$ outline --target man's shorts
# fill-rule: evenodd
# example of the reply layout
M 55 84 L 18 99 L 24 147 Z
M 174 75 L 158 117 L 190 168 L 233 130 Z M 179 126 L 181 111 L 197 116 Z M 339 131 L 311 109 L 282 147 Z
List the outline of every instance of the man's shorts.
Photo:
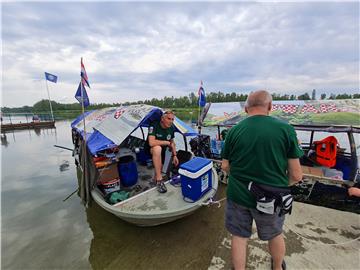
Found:
M 144 149 L 145 153 L 151 157 L 152 156 L 150 148 L 151 150 L 151 147 L 150 147 L 148 142 L 147 140 L 144 146 Z M 161 153 L 161 157 L 162 163 L 164 163 L 166 150 L 168 149 L 168 146 L 161 146 L 162 150 Z
M 276 213 L 272 215 L 260 213 L 258 210 L 242 206 L 232 201 L 228 200 L 227 199 L 227 203 L 225 217 L 225 226 L 229 232 L 233 235 L 238 236 L 244 238 L 250 238 L 252 231 L 252 224 L 253 220 L 255 220 L 258 236 L 262 240 L 270 240 L 275 237 L 282 233 L 285 215 L 280 216 Z

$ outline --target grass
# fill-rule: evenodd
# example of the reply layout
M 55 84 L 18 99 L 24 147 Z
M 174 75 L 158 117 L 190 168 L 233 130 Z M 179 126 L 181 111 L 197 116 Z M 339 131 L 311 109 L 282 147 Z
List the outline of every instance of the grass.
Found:
M 359 113 L 347 112 L 333 112 L 335 113 L 331 113 L 317 114 L 311 115 L 311 121 L 315 123 L 331 124 L 346 125 L 353 125 L 360 126 L 360 115 Z

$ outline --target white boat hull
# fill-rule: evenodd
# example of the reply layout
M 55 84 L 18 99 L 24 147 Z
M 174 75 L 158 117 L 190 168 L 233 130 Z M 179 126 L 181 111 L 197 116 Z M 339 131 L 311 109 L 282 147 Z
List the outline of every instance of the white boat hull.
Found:
M 186 202 L 182 196 L 181 187 L 172 186 L 169 181 L 165 184 L 168 190 L 165 194 L 160 194 L 155 187 L 119 203 L 112 205 L 108 204 L 104 199 L 101 193 L 96 189 L 91 192 L 92 197 L 99 206 L 115 215 L 125 221 L 140 226 L 154 226 L 170 222 L 181 218 L 191 214 L 202 206 L 206 202 L 215 195 L 218 187 L 218 177 L 215 170 L 212 168 L 212 189 L 205 194 L 196 202 Z

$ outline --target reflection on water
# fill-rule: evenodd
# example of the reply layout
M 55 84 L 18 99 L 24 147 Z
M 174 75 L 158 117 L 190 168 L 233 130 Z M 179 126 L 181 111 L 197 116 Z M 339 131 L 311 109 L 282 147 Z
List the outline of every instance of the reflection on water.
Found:
M 63 203 L 63 199 L 77 187 L 75 167 L 70 151 L 53 147 L 54 143 L 71 147 L 70 122 L 56 122 L 57 129 L 25 130 L 7 134 L 2 137 L 1 156 L 1 182 L 2 230 L 1 269 L 51 269 L 60 268 L 67 269 L 74 268 L 90 269 L 88 260 L 90 243 L 93 235 L 86 221 L 86 215 L 79 199 L 75 197 Z M 60 165 L 68 164 L 68 170 L 59 170 Z
M 1 145 L 5 146 L 6 147 L 7 147 L 9 143 L 7 139 L 7 135 L 5 134 L 1 134 Z

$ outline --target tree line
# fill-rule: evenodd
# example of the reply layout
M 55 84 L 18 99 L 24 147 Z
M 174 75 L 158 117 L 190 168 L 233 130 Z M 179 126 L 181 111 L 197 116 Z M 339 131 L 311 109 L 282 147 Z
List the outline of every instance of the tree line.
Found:
M 150 100 L 149 99 L 133 102 L 126 102 L 122 105 L 142 104 L 146 104 L 156 106 L 163 108 L 198 108 L 198 97 L 193 92 L 187 96 L 177 97 L 165 97 L 161 99 L 154 98 Z M 0 109 L 4 113 L 36 113 L 49 112 L 49 100 L 42 100 L 37 102 L 32 106 L 24 106 L 15 108 L 3 107 Z M 238 94 L 234 92 L 230 93 L 225 93 L 218 91 L 220 92 L 210 92 L 206 94 L 206 101 L 214 103 L 217 102 L 235 102 L 246 101 L 248 94 Z M 311 96 L 307 93 L 302 94 L 297 96 L 293 94 L 290 95 L 286 94 L 282 94 L 272 93 L 273 100 L 315 100 L 316 94 L 316 90 L 313 90 Z M 67 104 L 59 103 L 55 101 L 51 101 L 52 107 L 54 112 L 59 111 L 72 111 L 77 112 L 81 111 L 81 105 L 78 103 Z M 351 99 L 356 99 L 360 98 L 360 94 L 331 94 L 328 96 L 323 92 L 320 96 L 320 100 Z M 120 103 L 114 103 L 110 104 L 104 103 L 94 103 L 85 109 L 88 110 L 99 109 L 112 106 L 116 107 L 121 105 Z

